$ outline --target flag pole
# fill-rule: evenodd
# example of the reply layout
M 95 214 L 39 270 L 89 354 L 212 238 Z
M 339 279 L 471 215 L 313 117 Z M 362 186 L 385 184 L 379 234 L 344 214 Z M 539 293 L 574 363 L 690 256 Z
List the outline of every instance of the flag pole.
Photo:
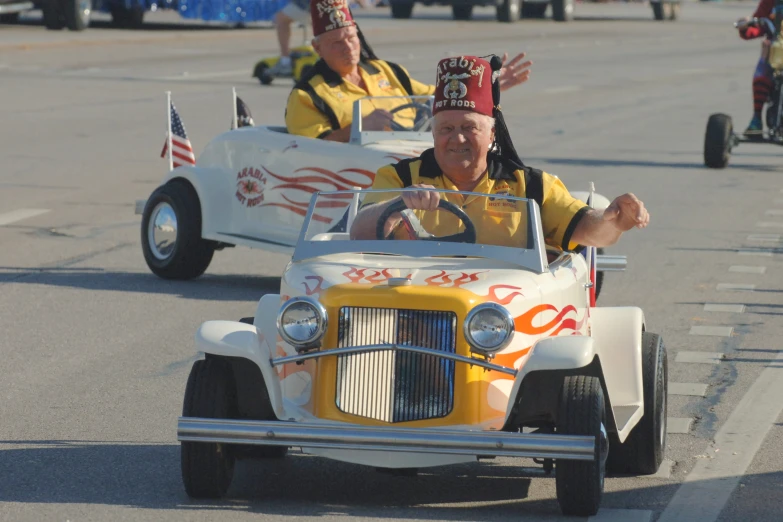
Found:
M 172 142 L 171 129 L 171 91 L 166 91 L 167 97 L 167 111 L 166 109 L 168 123 L 167 130 L 167 143 L 168 153 L 169 167 L 169 171 L 173 170 Z
M 232 125 L 233 123 L 233 129 L 237 129 L 238 127 L 237 108 L 237 99 L 236 88 L 232 86 L 233 100 L 233 120 Z

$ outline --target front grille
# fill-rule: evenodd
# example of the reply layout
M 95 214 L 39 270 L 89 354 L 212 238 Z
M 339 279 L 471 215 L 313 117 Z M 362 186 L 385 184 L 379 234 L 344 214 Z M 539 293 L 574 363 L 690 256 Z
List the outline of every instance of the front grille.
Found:
M 388 422 L 401 422 L 444 417 L 453 410 L 455 362 L 436 356 L 390 350 L 338 356 L 336 406 L 343 412 Z M 456 314 L 451 312 L 355 307 L 342 307 L 339 314 L 338 329 L 338 347 L 349 347 L 376 344 L 394 344 L 419 346 L 450 353 L 456 352 Z

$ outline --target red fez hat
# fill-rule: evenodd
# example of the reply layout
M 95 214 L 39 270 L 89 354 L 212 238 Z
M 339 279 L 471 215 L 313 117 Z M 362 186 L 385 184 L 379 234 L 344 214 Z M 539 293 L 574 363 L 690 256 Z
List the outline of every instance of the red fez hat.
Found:
M 489 116 L 493 116 L 493 109 L 492 70 L 489 62 L 481 58 L 473 56 L 461 56 L 441 60 L 437 68 L 436 89 L 434 95 L 434 101 L 433 114 L 445 110 L 463 110 L 475 112 Z
M 345 27 L 356 26 L 348 5 L 347 0 L 311 0 L 310 4 L 313 32 L 314 37 L 327 32 Z

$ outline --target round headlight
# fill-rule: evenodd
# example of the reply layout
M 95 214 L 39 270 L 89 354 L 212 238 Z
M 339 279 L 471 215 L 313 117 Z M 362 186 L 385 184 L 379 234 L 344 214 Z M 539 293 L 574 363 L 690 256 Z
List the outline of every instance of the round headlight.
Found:
M 305 347 L 317 343 L 324 335 L 327 324 L 327 314 L 322 305 L 313 299 L 306 297 L 296 297 L 287 301 L 282 307 L 277 319 L 277 328 L 282 338 L 291 345 L 299 347 Z
M 494 353 L 501 350 L 510 342 L 514 329 L 514 323 L 513 318 L 507 309 L 494 303 L 486 303 L 476 306 L 467 316 L 464 327 L 464 334 L 467 341 L 473 349 L 486 353 Z

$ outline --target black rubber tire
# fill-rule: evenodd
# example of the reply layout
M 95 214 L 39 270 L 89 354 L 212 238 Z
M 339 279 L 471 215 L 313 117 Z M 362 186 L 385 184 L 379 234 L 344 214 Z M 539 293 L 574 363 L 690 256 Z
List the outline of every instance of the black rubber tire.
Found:
M 523 1 L 521 12 L 521 17 L 524 18 L 537 19 L 541 19 L 545 18 L 548 3 L 528 3 Z
M 601 440 L 601 425 L 606 425 L 606 416 L 604 396 L 600 381 L 597 377 L 579 375 L 564 377 L 558 409 L 558 417 L 556 423 L 556 434 L 595 435 L 597 442 Z M 557 460 L 555 466 L 557 499 L 563 515 L 582 516 L 591 516 L 596 514 L 600 506 L 604 488 L 605 462 L 601 462 L 600 456 L 601 444 L 597 443 L 594 461 Z
M 564 22 L 573 20 L 574 12 L 574 0 L 551 0 L 552 14 L 554 20 L 560 22 Z
M 662 21 L 665 20 L 663 2 L 659 1 L 657 2 L 651 2 L 651 5 L 653 13 L 654 19 L 658 21 Z
M 452 7 L 453 18 L 456 20 L 469 20 L 472 18 L 473 4 L 467 4 L 459 3 L 457 4 L 453 4 Z
M 49 30 L 60 30 L 64 28 L 66 24 L 61 0 L 43 0 L 41 8 L 42 9 L 44 25 Z
M 704 146 L 704 161 L 706 166 L 711 168 L 720 169 L 725 168 L 728 164 L 731 152 L 731 139 L 733 132 L 733 124 L 730 116 L 718 113 L 710 115 L 706 128 Z
M 403 2 L 392 0 L 390 2 L 390 9 L 392 18 L 397 19 L 407 19 L 411 18 L 414 6 L 413 2 Z
M 192 186 L 184 180 L 174 180 L 156 189 L 146 203 L 141 222 L 141 241 L 144 257 L 150 270 L 161 278 L 176 280 L 189 280 L 200 276 L 207 270 L 215 251 L 211 242 L 201 239 L 202 225 L 201 207 L 198 196 Z M 159 202 L 166 202 L 172 207 L 177 218 L 177 229 L 176 246 L 171 256 L 164 260 L 159 260 L 152 254 L 148 241 L 147 229 L 152 212 Z
M 183 416 L 188 417 L 219 418 L 236 418 L 237 402 L 235 385 L 230 365 L 221 359 L 210 358 L 195 362 L 188 378 L 183 407 Z M 181 472 L 186 493 L 193 498 L 222 498 L 232 483 L 236 459 L 229 445 L 223 444 L 182 441 L 181 446 Z
M 134 29 L 139 28 L 143 25 L 144 11 L 141 6 L 135 5 L 129 8 L 120 5 L 116 5 L 111 8 L 112 24 L 117 27 Z
M 66 27 L 72 31 L 83 31 L 89 26 L 90 20 L 90 14 L 85 15 L 84 12 L 80 10 L 80 0 L 62 0 Z
M 660 335 L 643 331 L 642 336 L 642 363 L 644 410 L 644 415 L 621 445 L 615 433 L 610 436 L 610 450 L 606 468 L 613 473 L 624 473 L 638 475 L 649 475 L 657 472 L 664 458 L 666 443 L 668 376 L 668 362 L 667 351 Z
M 20 13 L 9 13 L 0 15 L 0 24 L 9 24 L 9 25 L 18 23 L 20 15 Z
M 503 0 L 501 4 L 497 6 L 496 11 L 497 21 L 508 23 L 513 23 L 519 20 L 521 16 L 523 0 Z

